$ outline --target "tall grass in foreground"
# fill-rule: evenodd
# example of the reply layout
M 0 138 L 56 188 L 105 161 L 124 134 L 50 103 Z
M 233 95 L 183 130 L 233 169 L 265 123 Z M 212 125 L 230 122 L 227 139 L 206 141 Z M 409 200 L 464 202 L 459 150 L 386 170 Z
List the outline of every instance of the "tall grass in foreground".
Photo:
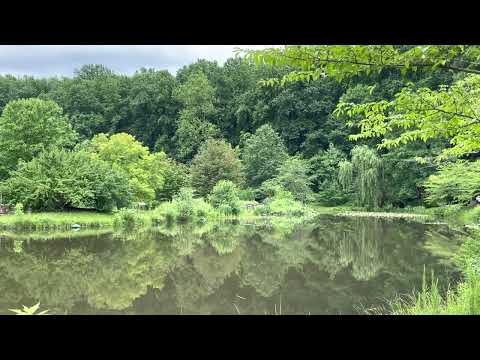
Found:
M 370 309 L 359 309 L 360 312 L 371 314 L 421 315 L 480 315 L 480 233 L 476 232 L 472 236 L 465 239 L 454 259 L 455 263 L 459 266 L 463 274 L 463 280 L 453 289 L 449 287 L 446 291 L 442 291 L 438 285 L 438 281 L 432 272 L 431 280 L 427 282 L 424 268 L 421 290 L 407 297 L 398 297 L 387 302 L 387 306 Z
M 405 300 L 398 299 L 390 304 L 392 309 L 392 314 L 403 315 L 480 315 L 480 275 L 472 269 L 466 275 L 465 280 L 458 285 L 456 290 L 448 289 L 443 297 L 438 287 L 438 281 L 432 277 L 431 284 L 427 286 L 425 277 L 424 276 L 422 290 L 418 293 Z

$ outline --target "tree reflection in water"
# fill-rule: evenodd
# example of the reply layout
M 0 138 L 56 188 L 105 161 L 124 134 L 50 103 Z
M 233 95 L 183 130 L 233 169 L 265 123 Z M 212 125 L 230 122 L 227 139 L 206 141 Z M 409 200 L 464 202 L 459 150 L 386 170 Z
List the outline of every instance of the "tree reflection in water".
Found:
M 3 233 L 0 248 L 0 310 L 40 301 L 44 307 L 60 313 L 66 313 L 237 314 L 270 314 L 283 298 L 282 313 L 354 313 L 358 303 L 377 304 L 380 298 L 392 297 L 397 293 L 407 292 L 420 285 L 424 266 L 433 269 L 444 283 L 455 271 L 452 264 L 441 259 L 447 256 L 446 248 L 430 244 L 445 244 L 445 233 L 453 239 L 460 235 L 437 226 L 426 225 L 398 220 L 322 216 L 313 221 L 303 222 L 299 219 L 282 218 L 258 220 L 249 224 L 235 223 L 189 224 L 142 229 L 133 233 L 113 233 L 109 230 L 27 234 Z

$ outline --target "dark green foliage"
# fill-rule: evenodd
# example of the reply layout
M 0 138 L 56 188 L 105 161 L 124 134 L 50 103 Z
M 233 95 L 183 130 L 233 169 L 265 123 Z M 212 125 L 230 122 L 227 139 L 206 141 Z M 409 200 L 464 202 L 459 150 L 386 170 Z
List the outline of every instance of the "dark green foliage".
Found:
M 193 72 L 188 77 L 185 83 L 180 84 L 174 91 L 175 99 L 179 101 L 183 107 L 179 114 L 176 133 L 175 137 L 177 142 L 179 157 L 186 160 L 190 159 L 198 150 L 203 142 L 211 138 L 218 137 L 219 133 L 217 126 L 209 121 L 214 113 L 216 100 L 215 95 L 215 89 L 211 84 L 203 72 Z
M 319 202 L 325 205 L 338 205 L 346 202 L 348 198 L 338 179 L 339 163 L 346 159 L 346 155 L 332 144 L 331 143 L 326 151 L 321 151 L 320 153 L 309 159 L 311 173 L 312 185 L 313 190 L 317 193 L 317 198 Z
M 190 186 L 190 177 L 188 168 L 185 164 L 179 163 L 172 159 L 167 159 L 167 165 L 163 172 L 164 181 L 163 186 L 161 190 L 157 191 L 157 201 L 169 201 L 178 193 L 181 188 Z
M 430 159 L 435 155 L 434 146 L 430 144 L 425 145 L 416 143 L 414 147 L 410 144 L 390 151 L 382 156 L 384 169 L 384 200 L 385 204 L 390 204 L 395 207 L 402 207 L 412 205 L 417 205 L 423 201 L 425 196 L 424 183 L 428 176 L 436 171 L 437 167 Z M 425 161 L 419 160 L 424 159 Z
M 238 157 L 237 152 L 227 143 L 222 140 L 215 140 L 211 139 L 204 143 L 199 152 L 192 161 L 191 168 L 191 181 L 192 185 L 197 191 L 199 195 L 206 196 L 220 180 L 229 180 L 239 185 L 243 183 L 243 167 L 241 162 Z
M 285 146 L 282 139 L 274 130 L 270 125 L 267 124 L 260 127 L 253 135 L 251 134 L 245 137 L 242 152 L 242 159 L 245 166 L 245 170 L 248 182 L 253 186 L 257 186 L 266 180 L 273 178 L 278 174 L 279 167 L 287 160 L 288 156 Z

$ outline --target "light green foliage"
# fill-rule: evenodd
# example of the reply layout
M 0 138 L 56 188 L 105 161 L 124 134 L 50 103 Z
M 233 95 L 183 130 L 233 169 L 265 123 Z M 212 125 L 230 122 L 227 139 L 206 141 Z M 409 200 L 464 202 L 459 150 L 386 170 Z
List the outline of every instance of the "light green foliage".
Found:
M 178 219 L 185 220 L 193 217 L 194 213 L 194 208 L 193 189 L 189 188 L 182 188 L 177 195 L 173 198 L 172 203 L 175 207 L 178 213 Z
M 132 230 L 143 225 L 144 225 L 144 220 L 137 210 L 124 208 L 117 212 L 114 216 L 113 222 L 113 226 L 118 229 L 127 230 Z
M 170 216 L 175 217 L 176 220 L 181 221 L 187 221 L 192 220 L 195 218 L 205 218 L 212 215 L 212 207 L 201 198 L 194 198 L 194 190 L 190 188 L 181 188 L 177 195 L 174 196 L 171 202 L 171 209 L 166 211 L 170 212 Z
M 40 302 L 30 307 L 23 305 L 23 309 L 8 309 L 13 312 L 17 315 L 46 315 L 50 311 L 48 310 L 49 309 L 38 312 L 40 306 Z
M 5 107 L 0 118 L 0 177 L 6 177 L 9 172 L 15 169 L 19 160 L 27 161 L 28 162 L 43 151 L 58 147 L 73 145 L 76 136 L 62 110 L 57 104 L 52 101 L 48 101 L 32 98 L 34 99 L 23 99 L 11 101 Z
M 291 82 L 317 80 L 324 76 L 334 77 L 338 80 L 357 75 L 373 75 L 385 69 L 399 69 L 404 75 L 408 72 L 425 71 L 432 71 L 436 69 L 441 69 L 469 73 L 480 73 L 476 61 L 479 56 L 479 46 L 451 45 L 423 45 L 413 46 L 408 49 L 393 45 L 288 45 L 281 48 L 270 48 L 262 50 L 243 50 L 239 52 L 245 54 L 246 61 L 278 67 L 289 67 L 294 70 L 282 77 L 264 80 L 261 84 L 268 85 L 285 84 Z M 462 58 L 462 65 L 458 66 L 454 61 Z
M 401 299 L 392 302 L 391 306 L 393 314 L 408 315 L 480 315 L 480 275 L 477 269 L 470 267 L 465 272 L 465 281 L 459 283 L 455 290 L 449 289 L 445 295 L 440 291 L 437 280 L 432 273 L 431 282 L 428 286 L 424 275 L 422 290 L 414 294 L 409 300 Z
M 242 158 L 245 168 L 247 180 L 252 186 L 257 186 L 266 180 L 270 179 L 278 174 L 278 169 L 288 157 L 285 146 L 281 138 L 268 123 L 257 129 L 254 134 L 246 137 L 242 151 Z
M 91 152 L 93 157 L 100 159 L 110 164 L 113 169 L 122 171 L 127 173 L 129 177 L 129 182 L 133 192 L 133 199 L 136 201 L 151 201 L 155 199 L 156 193 L 162 190 L 164 182 L 164 171 L 168 167 L 166 155 L 162 152 L 151 154 L 146 146 L 144 146 L 131 135 L 124 133 L 120 133 L 109 136 L 102 134 L 98 134 L 89 142 L 85 146 L 87 150 Z
M 458 265 L 462 270 L 467 271 L 470 269 L 480 271 L 480 233 L 477 231 L 472 234 L 465 239 L 462 243 L 459 251 L 455 256 L 455 260 Z
M 180 189 L 170 202 L 163 202 L 154 210 L 151 216 L 152 221 L 158 221 L 157 220 L 164 221 L 168 224 L 172 225 L 174 221 L 179 222 L 187 222 L 197 220 L 201 223 L 203 223 L 208 219 L 216 217 L 217 214 L 211 204 L 207 202 L 202 198 L 194 198 L 194 190 L 191 188 L 185 187 Z
M 231 145 L 222 140 L 216 140 L 210 139 L 202 146 L 199 152 L 192 161 L 191 168 L 191 179 L 192 185 L 197 191 L 199 195 L 206 196 L 220 180 L 229 180 L 239 185 L 243 183 L 244 180 L 242 163 L 239 159 L 236 151 L 232 149 Z
M 365 146 L 357 146 L 352 149 L 352 157 L 351 162 L 344 160 L 339 165 L 339 179 L 344 189 L 348 189 L 352 185 L 355 193 L 355 198 L 357 205 L 369 208 L 373 208 L 381 205 L 382 197 L 382 161 L 375 151 Z
M 467 162 L 465 161 L 458 161 L 454 163 L 448 163 L 441 166 L 437 172 L 429 177 L 425 183 L 425 187 L 427 192 L 426 200 L 431 204 L 442 205 L 453 203 L 457 203 L 466 204 L 476 196 L 480 194 L 480 179 L 479 175 L 480 169 L 480 161 Z
M 309 176 L 310 168 L 309 163 L 305 160 L 299 157 L 290 157 L 281 165 L 278 171 L 278 175 L 274 178 L 283 188 L 293 194 L 295 199 L 304 203 L 313 200 L 313 193 L 311 187 L 312 183 Z
M 116 207 L 123 207 L 129 203 L 131 195 L 127 175 L 118 169 L 113 169 L 104 161 L 93 158 L 85 151 L 73 152 L 61 150 L 51 150 L 43 153 L 29 162 L 21 162 L 17 170 L 13 171 L 10 178 L 0 183 L 0 187 L 5 199 L 12 204 L 20 202 L 33 210 L 60 210 L 67 207 L 96 209 L 102 211 L 109 211 Z
M 277 215 L 300 216 L 307 215 L 313 212 L 307 208 L 300 202 L 296 200 L 292 194 L 284 189 L 279 185 L 271 185 L 271 191 L 273 191 L 273 196 L 267 198 L 264 202 L 264 206 L 261 206 L 255 209 L 255 213 L 261 215 Z
M 16 203 L 15 205 L 14 214 L 17 215 L 23 215 L 24 213 L 24 207 L 22 203 Z
M 354 124 L 360 128 L 361 132 L 351 137 L 354 140 L 373 137 L 384 137 L 379 148 L 390 148 L 419 140 L 424 141 L 440 138 L 449 142 L 452 146 L 442 152 L 440 159 L 450 156 L 459 156 L 480 150 L 480 144 L 478 140 L 480 133 L 480 127 L 477 114 L 478 100 L 480 89 L 480 75 L 472 75 L 456 82 L 451 86 L 443 86 L 436 90 L 425 88 L 415 89 L 411 87 L 405 87 L 396 95 L 394 100 L 390 101 L 385 100 L 363 104 L 339 103 L 337 110 L 337 114 L 346 114 L 351 117 L 361 117 Z
M 209 200 L 214 207 L 220 209 L 221 213 L 235 215 L 239 214 L 240 210 L 240 201 L 238 193 L 238 189 L 236 185 L 232 181 L 226 180 L 220 180 L 215 186 L 212 191 L 209 197 Z
M 463 280 L 456 284 L 454 289 L 449 287 L 446 291 L 439 288 L 439 281 L 435 277 L 432 270 L 430 283 L 428 285 L 424 269 L 422 287 L 421 291 L 416 292 L 407 298 L 398 298 L 390 302 L 391 311 L 393 314 L 408 315 L 480 315 L 480 268 L 479 264 L 480 254 L 480 238 L 477 230 L 463 241 L 457 254 L 453 257 L 463 274 Z

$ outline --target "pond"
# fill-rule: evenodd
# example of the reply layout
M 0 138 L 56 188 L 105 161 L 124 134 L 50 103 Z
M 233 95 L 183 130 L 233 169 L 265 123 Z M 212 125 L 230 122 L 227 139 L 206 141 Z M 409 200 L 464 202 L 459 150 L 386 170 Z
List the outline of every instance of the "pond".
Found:
M 451 257 L 464 234 L 445 225 L 425 224 L 400 219 L 354 218 L 323 215 L 313 220 L 303 222 L 299 219 L 262 219 L 216 224 L 190 224 L 141 229 L 128 233 L 118 233 L 110 229 L 27 233 L 0 233 L 0 314 L 10 314 L 8 310 L 41 302 L 41 309 L 49 309 L 52 314 L 335 314 L 357 314 L 383 305 L 398 294 L 410 294 L 421 287 L 424 268 L 428 276 L 432 270 L 443 287 L 459 278 Z

